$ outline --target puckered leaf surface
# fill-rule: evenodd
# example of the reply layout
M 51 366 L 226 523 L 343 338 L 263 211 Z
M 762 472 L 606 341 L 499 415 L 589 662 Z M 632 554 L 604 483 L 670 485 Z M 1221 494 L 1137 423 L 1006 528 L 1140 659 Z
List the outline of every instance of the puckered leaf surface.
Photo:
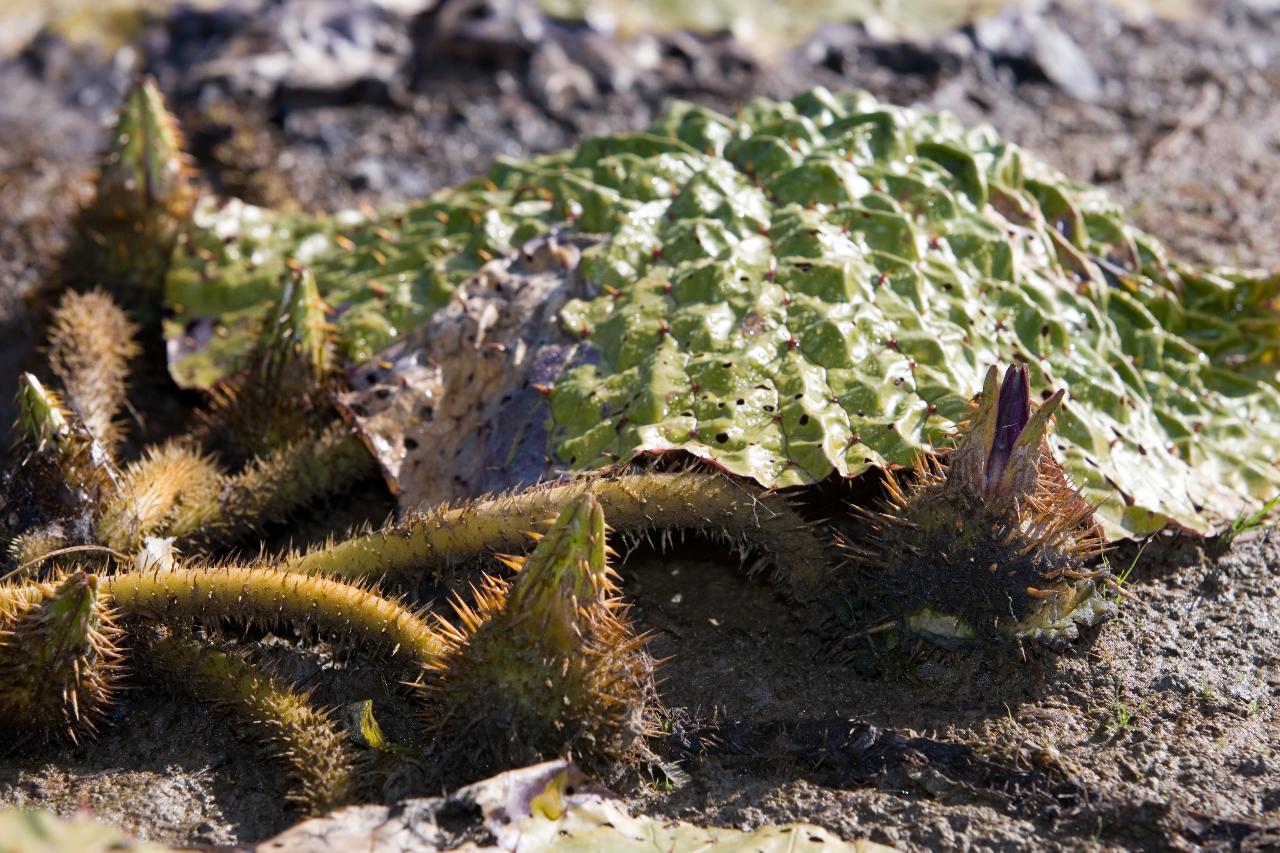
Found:
M 1094 502 L 1111 537 L 1151 531 L 1173 522 L 1201 532 L 1280 488 L 1280 392 L 1277 388 L 1280 274 L 1198 270 L 1167 258 L 1155 239 L 1126 224 L 1121 208 L 984 128 L 968 129 L 952 118 L 883 105 L 862 92 L 838 96 L 816 89 L 787 102 L 752 101 L 733 118 L 679 104 L 647 132 L 589 139 L 576 149 L 528 161 L 497 163 L 486 179 L 382 216 L 289 217 L 238 206 L 204 208 L 168 284 L 174 375 L 186 385 L 202 385 L 222 374 L 246 351 L 256 319 L 271 300 L 286 257 L 295 256 L 314 270 L 326 301 L 335 306 L 346 357 L 363 361 L 428 316 L 481 265 L 558 223 L 602 239 L 583 251 L 578 272 L 589 295 L 569 301 L 559 313 L 560 334 L 581 349 L 549 388 L 546 454 L 557 467 L 587 470 L 650 452 L 683 451 L 768 486 L 788 487 L 910 462 L 961 420 L 988 364 L 1026 362 L 1035 396 L 1068 390 L 1051 443 L 1070 475 Z

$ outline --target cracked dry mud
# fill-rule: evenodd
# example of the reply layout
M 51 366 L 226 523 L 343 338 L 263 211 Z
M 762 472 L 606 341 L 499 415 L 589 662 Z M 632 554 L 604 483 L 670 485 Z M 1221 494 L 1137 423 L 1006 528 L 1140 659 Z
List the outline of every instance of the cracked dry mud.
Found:
M 687 765 L 693 781 L 675 792 L 642 787 L 625 792 L 638 810 L 733 826 L 797 820 L 906 847 L 1016 849 L 1047 842 L 1063 847 L 1224 847 L 1274 844 L 1280 815 L 1280 713 L 1280 533 L 1247 534 L 1222 553 L 1212 541 L 1161 535 L 1140 555 L 1121 616 L 1059 656 L 1038 653 L 1025 662 L 931 653 L 899 668 L 883 670 L 857 655 L 837 654 L 806 626 L 810 614 L 783 604 L 769 585 L 745 578 L 710 548 L 691 545 L 674 557 L 638 552 L 623 567 L 623 589 L 637 604 L 636 622 L 659 632 L 652 651 L 669 656 L 662 692 L 667 704 L 724 721 L 720 739 Z M 1220 11 L 1203 26 L 1150 24 L 1086 43 L 1104 77 L 1121 83 L 1118 93 L 1086 107 L 1036 83 L 1014 87 L 970 68 L 943 80 L 899 76 L 875 66 L 848 68 L 841 88 L 862 85 L 893 99 L 956 109 L 967 121 L 984 120 L 1080 179 L 1105 180 L 1115 195 L 1138 206 L 1139 222 L 1187 258 L 1258 265 L 1278 262 L 1273 184 L 1263 179 L 1280 165 L 1276 58 L 1254 66 L 1242 46 L 1280 30 L 1273 17 L 1264 30 Z M 90 745 L 0 758 L 0 800 L 68 812 L 82 806 L 143 836 L 178 843 L 250 843 L 289 825 L 295 817 L 280 809 L 284 785 L 224 716 L 142 687 L 125 697 L 110 733 Z M 39 318 L 21 302 L 62 238 L 75 199 L 60 189 L 87 170 L 99 140 L 91 107 L 33 110 L 76 85 L 67 67 L 40 79 L 8 66 L 3 73 L 26 82 L 5 108 L 38 117 L 5 124 L 2 184 L 16 199 L 2 221 L 5 326 L 34 340 Z M 345 145 L 381 154 L 394 170 L 424 155 L 423 138 L 448 149 L 449 129 L 471 140 L 435 179 L 443 183 L 483 167 L 504 95 L 479 83 L 480 98 L 458 86 L 432 96 L 441 110 L 462 118 L 440 123 L 362 105 L 322 108 L 298 122 L 341 127 Z M 269 637 L 261 645 L 304 684 L 320 683 L 319 702 L 334 705 L 354 695 L 373 698 L 389 735 L 408 739 L 413 717 L 390 681 L 365 668 L 347 670 L 322 646 L 297 655 Z M 397 189 L 359 190 L 323 165 L 345 154 L 325 154 L 296 126 L 262 131 L 273 151 L 294 155 L 278 179 L 304 205 L 388 200 Z M 647 123 L 648 117 L 614 102 L 564 128 L 554 123 L 533 147 L 558 147 L 569 134 Z M 816 81 L 832 86 L 831 72 L 794 63 L 752 82 L 755 91 L 786 95 Z M 353 505 L 378 522 L 390 507 L 373 498 L 349 498 L 313 513 L 316 537 L 354 521 Z M 1192 127 L 1179 120 L 1209 102 L 1213 119 Z M 6 346 L 2 375 L 8 383 L 23 348 Z M 1124 545 L 1111 558 L 1116 567 L 1128 566 L 1138 548 Z M 1094 22 L 1082 12 L 1064 23 L 1081 34 Z M 735 99 L 722 93 L 700 93 L 721 107 Z M 341 670 L 336 680 L 316 677 L 330 665 Z M 409 143 L 425 121 L 430 134 Z

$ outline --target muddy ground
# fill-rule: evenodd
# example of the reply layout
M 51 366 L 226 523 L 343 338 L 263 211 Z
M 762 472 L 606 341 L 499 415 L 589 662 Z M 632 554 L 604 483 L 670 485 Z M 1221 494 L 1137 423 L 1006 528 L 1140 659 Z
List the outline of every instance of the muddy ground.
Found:
M 1045 18 L 1083 49 L 1092 77 L 1062 54 L 1029 56 L 1012 46 L 982 50 L 962 31 L 925 45 L 880 41 L 855 28 L 832 26 L 769 68 L 727 37 L 664 40 L 640 83 L 586 86 L 571 64 L 521 42 L 456 37 L 425 13 L 403 27 L 410 58 L 391 74 L 328 87 L 277 85 L 250 91 L 191 72 L 212 53 L 244 51 L 246 20 L 185 12 L 150 24 L 136 46 L 108 57 L 42 36 L 0 70 L 0 401 L 11 400 L 14 372 L 32 360 L 46 283 L 102 139 L 102 123 L 138 63 L 156 72 L 190 133 L 194 155 L 211 188 L 258 202 L 328 208 L 414 197 L 483 171 L 497 153 L 518 156 L 571 144 L 584 134 L 643 127 L 672 96 L 729 109 L 754 94 L 786 97 L 813 84 L 865 88 L 894 101 L 953 110 L 970 122 L 987 122 L 1077 178 L 1102 184 L 1131 207 L 1135 220 L 1189 260 L 1254 266 L 1280 264 L 1280 15 L 1255 2 L 1211 3 L 1195 21 L 1137 20 L 1089 3 L 1047 10 Z M 887 666 L 812 629 L 815 619 L 695 542 L 669 557 L 641 551 L 624 566 L 624 587 L 665 665 L 665 703 L 684 710 L 664 748 L 692 777 L 682 789 L 623 782 L 637 808 L 736 827 L 797 819 L 908 848 L 1257 848 L 1280 841 L 1280 532 L 1247 534 L 1229 546 L 1174 536 L 1159 536 L 1138 558 L 1120 618 L 1060 656 L 1032 653 L 1026 661 L 928 653 Z M 115 725 L 94 744 L 0 754 L 0 801 L 69 811 L 81 805 L 141 835 L 175 843 L 232 844 L 262 839 L 297 819 L 282 804 L 283 786 L 233 721 L 140 681 L 115 711 Z M 299 653 L 268 637 L 263 650 L 330 703 L 373 697 L 392 736 L 411 739 L 412 720 L 390 674 L 363 667 L 322 646 Z M 319 527 L 384 515 L 391 502 L 374 490 L 318 509 L 276 536 L 314 535 Z M 629 60 L 625 52 L 591 71 L 598 82 Z M 580 83 L 578 89 L 550 86 L 548 68 Z M 1123 544 L 1111 559 L 1127 567 L 1138 547 Z M 715 739 L 703 737 L 711 717 L 721 724 Z

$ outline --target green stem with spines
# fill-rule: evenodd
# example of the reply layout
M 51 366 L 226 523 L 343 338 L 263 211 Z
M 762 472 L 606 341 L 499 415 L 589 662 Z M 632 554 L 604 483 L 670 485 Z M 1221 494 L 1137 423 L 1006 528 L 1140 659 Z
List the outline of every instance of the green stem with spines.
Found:
M 211 458 L 181 443 L 169 443 L 130 466 L 125 477 L 125 488 L 100 511 L 96 530 L 103 543 L 123 553 L 133 553 L 147 536 L 175 538 L 177 547 L 189 551 L 206 551 L 235 542 L 268 521 L 280 520 L 305 503 L 338 492 L 374 472 L 374 463 L 365 446 L 343 424 L 335 423 L 313 438 L 300 440 L 253 462 L 240 474 L 224 475 Z
M 174 536 L 185 530 L 199 526 L 219 501 L 225 476 L 213 458 L 178 440 L 148 449 L 145 455 L 128 466 L 122 474 L 120 490 L 98 510 L 94 533 L 100 542 L 123 554 L 133 554 L 143 545 L 146 538 Z
M 198 700 L 228 707 L 249 719 L 275 755 L 289 763 L 293 784 L 290 797 L 311 814 L 322 814 L 356 800 L 360 788 L 357 755 L 327 713 L 311 705 L 308 694 L 300 692 L 244 657 L 213 648 L 183 635 L 172 634 L 145 640 L 143 650 L 174 684 L 191 693 Z
M 340 492 L 376 471 L 374 460 L 364 445 L 344 423 L 333 423 L 314 437 L 296 441 L 277 451 L 252 461 L 241 473 L 228 477 L 219 495 L 204 506 L 204 511 L 190 513 L 184 524 L 169 531 L 180 547 L 208 549 L 234 542 L 269 521 L 281 520 L 294 510 L 313 500 Z
M 673 473 L 642 472 L 583 478 L 570 483 L 536 487 L 520 493 L 479 500 L 459 507 L 445 507 L 419 512 L 388 527 L 286 559 L 280 566 L 292 572 L 349 578 L 384 577 L 407 581 L 417 574 L 443 571 L 452 566 L 478 559 L 491 552 L 518 549 L 524 545 L 526 531 L 532 531 L 587 492 L 596 496 L 611 527 L 624 535 L 644 535 L 654 531 L 692 530 L 729 540 L 743 550 L 749 549 L 773 560 L 775 579 L 788 582 L 798 597 L 808 597 L 825 575 L 827 556 L 820 542 L 786 497 L 758 489 L 723 475 L 686 471 Z
M 122 614 L 144 614 L 172 627 L 232 621 L 311 628 L 351 638 L 419 665 L 435 662 L 444 647 L 437 632 L 426 619 L 397 600 L 347 582 L 326 578 L 279 572 L 269 568 L 237 567 L 201 567 L 152 572 L 130 572 L 102 578 L 102 587 Z
M 65 388 L 67 404 L 79 415 L 90 435 L 110 452 L 114 452 L 123 436 L 116 418 L 126 402 L 126 383 L 129 373 L 128 362 L 141 352 L 134 338 L 138 328 L 103 290 L 96 289 L 85 293 L 66 291 L 53 313 L 48 345 L 50 367 Z

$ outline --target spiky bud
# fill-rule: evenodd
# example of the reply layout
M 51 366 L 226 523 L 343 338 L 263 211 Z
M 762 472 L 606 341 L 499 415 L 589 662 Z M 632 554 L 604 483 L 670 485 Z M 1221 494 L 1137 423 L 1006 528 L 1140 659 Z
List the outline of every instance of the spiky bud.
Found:
M 77 416 L 67 410 L 58 395 L 47 388 L 32 374 L 24 373 L 19 378 L 17 435 L 19 447 L 26 451 L 26 466 L 30 474 L 38 479 L 54 478 L 55 482 L 40 483 L 40 488 L 47 493 L 69 489 L 71 493 L 94 499 L 114 491 L 117 481 L 115 467 L 105 448 L 91 435 Z
M 85 256 L 73 259 L 72 275 L 105 285 L 125 301 L 139 318 L 149 324 L 158 321 L 162 278 L 178 235 L 191 214 L 195 195 L 183 150 L 184 139 L 153 79 L 145 76 L 136 81 L 125 96 L 101 162 L 94 201 L 82 211 L 80 222 Z
M 257 380 L 274 386 L 274 393 L 285 395 L 309 394 L 318 389 L 333 372 L 335 365 L 332 328 L 327 320 L 328 309 L 320 296 L 314 274 L 307 268 L 295 265 L 286 272 L 278 301 L 269 316 L 259 343 Z
M 440 621 L 449 648 L 439 661 L 427 667 L 424 685 L 431 725 L 438 731 L 439 743 L 455 744 L 452 763 L 468 773 L 487 772 L 568 753 L 588 765 L 644 754 L 643 737 L 650 732 L 653 662 L 643 650 L 647 638 L 634 634 L 608 568 L 604 518 L 597 498 L 586 493 L 564 509 L 528 558 L 505 558 L 519 573 L 510 584 L 488 576 L 474 592 L 474 605 L 455 600 L 456 626 Z
M 871 523 L 871 542 L 854 550 L 856 560 L 869 570 L 855 573 L 891 611 L 904 633 L 921 636 L 946 646 L 983 644 L 1012 639 L 1036 639 L 1055 646 L 1076 638 L 1080 626 L 1093 625 L 1113 612 L 1115 606 L 1096 591 L 1105 569 L 1088 569 L 1087 561 L 1101 552 L 1103 541 L 1090 504 L 1068 482 L 1045 437 L 1052 417 L 1064 398 L 1061 389 L 1032 412 L 1026 366 L 1011 366 L 1000 384 L 995 366 L 989 370 L 972 419 L 961 425 L 954 448 L 938 457 L 922 457 L 908 482 L 886 475 L 887 501 L 878 512 L 865 514 Z
M 210 406 L 200 416 L 200 431 L 206 441 L 224 445 L 233 455 L 248 458 L 277 451 L 315 431 L 333 417 L 327 395 L 337 372 L 332 327 L 326 319 L 328 308 L 319 295 L 315 277 L 309 270 L 293 262 L 283 276 L 277 301 L 269 313 L 247 367 L 210 389 Z
M 97 289 L 84 293 L 67 291 L 53 313 L 49 342 L 49 359 L 51 368 L 64 387 L 70 407 L 79 415 L 90 435 L 110 451 L 118 445 L 121 432 L 116 417 L 126 401 L 126 382 L 129 373 L 128 364 L 140 351 L 135 339 L 137 328 L 105 292 Z
M 70 418 L 57 394 L 45 388 L 35 376 L 29 373 L 24 373 L 20 376 L 18 398 L 19 418 L 18 425 L 20 434 L 34 452 L 41 452 L 49 448 L 58 449 L 67 445 L 73 439 Z
M 148 450 L 143 458 L 132 463 L 124 470 L 118 492 L 101 507 L 95 527 L 98 540 L 121 553 L 132 554 L 140 548 L 148 537 L 182 535 L 200 528 L 210 514 L 216 513 L 223 484 L 223 473 L 212 458 L 181 442 L 170 442 Z
M 120 673 L 119 633 L 105 600 L 99 594 L 97 577 L 77 570 L 58 583 L 39 583 L 12 589 L 0 599 L 0 727 L 19 732 L 50 734 L 62 731 L 74 740 L 83 732 L 92 732 L 109 704 Z

